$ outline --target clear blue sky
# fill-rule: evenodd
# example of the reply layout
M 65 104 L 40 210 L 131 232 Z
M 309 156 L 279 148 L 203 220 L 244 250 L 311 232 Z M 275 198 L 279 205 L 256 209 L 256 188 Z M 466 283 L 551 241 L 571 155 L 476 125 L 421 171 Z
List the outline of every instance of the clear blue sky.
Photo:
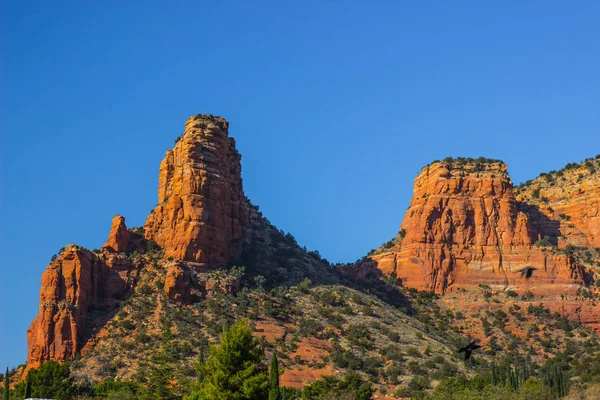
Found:
M 413 179 L 425 163 L 447 156 L 484 156 L 506 160 L 515 183 L 600 152 L 600 3 L 596 1 L 417 2 L 320 0 L 316 1 L 242 1 L 238 2 L 146 1 L 4 1 L 1 7 L 1 61 L 0 370 L 26 361 L 26 331 L 37 310 L 41 275 L 53 253 L 69 242 L 95 249 L 105 242 L 113 215 L 124 214 L 130 227 L 142 225 L 148 212 L 155 206 L 159 163 L 182 130 L 186 118 L 199 112 L 225 116 L 242 155 L 245 192 L 276 226 L 292 233 L 302 245 L 318 250 L 331 261 L 351 262 L 395 235 L 411 197 Z

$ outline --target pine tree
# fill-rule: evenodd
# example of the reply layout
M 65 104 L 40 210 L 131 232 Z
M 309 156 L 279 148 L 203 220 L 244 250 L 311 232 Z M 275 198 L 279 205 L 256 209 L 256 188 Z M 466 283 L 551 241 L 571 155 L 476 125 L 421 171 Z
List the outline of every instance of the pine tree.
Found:
M 4 378 L 4 400 L 9 400 L 9 371 L 7 366 L 6 371 Z
M 280 398 L 279 378 L 278 361 L 276 354 L 274 351 L 271 361 L 270 368 L 270 374 L 269 379 L 270 377 L 269 394 L 269 400 L 279 400 Z
M 29 372 L 26 379 L 25 399 L 31 398 L 32 385 L 31 384 L 31 375 Z
M 266 369 L 263 363 L 264 352 L 254 337 L 247 321 L 243 320 L 236 323 L 228 330 L 224 329 L 220 337 L 220 345 L 211 345 L 209 349 L 209 356 L 205 363 L 198 368 L 201 376 L 201 381 L 192 386 L 192 393 L 186 400 L 219 400 L 223 399 L 246 400 L 263 400 L 267 398 L 269 385 Z

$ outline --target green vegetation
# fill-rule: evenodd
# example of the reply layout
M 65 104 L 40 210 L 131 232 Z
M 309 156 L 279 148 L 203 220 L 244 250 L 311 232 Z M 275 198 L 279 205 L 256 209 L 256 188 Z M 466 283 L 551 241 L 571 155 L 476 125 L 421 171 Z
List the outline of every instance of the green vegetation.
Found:
M 69 399 L 78 394 L 86 394 L 91 392 L 91 388 L 87 384 L 79 385 L 75 384 L 70 372 L 69 364 L 60 364 L 55 361 L 48 361 L 36 369 L 30 369 L 25 380 L 16 384 L 11 394 L 11 398 L 26 398 L 30 397 L 37 398 L 46 398 Z
M 268 400 L 281 400 L 280 390 L 279 383 L 279 372 L 278 361 L 277 357 L 276 352 L 274 352 L 271 359 L 269 379 L 269 396 Z
M 571 171 L 580 168 L 586 168 L 588 176 L 596 173 L 600 165 L 598 156 L 592 158 L 588 158 L 578 163 L 568 163 L 561 169 L 557 171 L 553 170 L 546 173 L 541 173 L 537 178 L 527 181 L 520 185 L 518 189 L 521 188 L 531 186 L 534 182 L 538 182 L 538 180 L 543 179 L 542 184 L 546 184 L 550 186 L 556 185 L 557 181 L 565 179 L 565 172 Z M 533 197 L 537 199 L 539 196 L 539 187 L 534 190 Z M 579 175 L 577 180 L 580 181 L 585 175 Z
M 263 363 L 264 352 L 252 334 L 248 321 L 242 320 L 232 325 L 229 330 L 224 330 L 220 337 L 220 345 L 212 345 L 209 349 L 209 358 L 203 363 L 199 363 L 197 367 L 199 381 L 192 385 L 192 394 L 185 399 L 190 400 L 218 400 L 223 399 L 246 400 L 262 400 L 267 396 L 268 386 L 268 381 Z
M 540 247 L 554 247 L 554 245 L 552 242 L 550 237 L 547 235 L 535 242 L 535 246 Z
M 443 162 L 452 165 L 462 166 L 468 164 L 475 164 L 475 171 L 483 171 L 486 164 L 498 163 L 502 163 L 502 160 L 483 157 L 474 158 L 468 157 L 457 157 L 455 158 L 451 157 L 447 157 L 442 160 L 435 160 L 423 167 L 423 168 L 427 167 L 436 163 Z
M 349 372 L 342 380 L 332 377 L 326 376 L 323 380 L 319 380 L 309 385 L 305 386 L 302 392 L 302 400 L 308 400 L 333 399 L 370 400 L 374 392 L 372 385 L 364 381 L 358 373 Z
M 504 292 L 483 284 L 472 293 L 483 308 L 472 313 L 467 309 L 449 309 L 434 292 L 420 292 L 403 286 L 394 274 L 383 277 L 371 272 L 356 282 L 328 265 L 316 252 L 310 253 L 299 248 L 293 236 L 274 230 L 257 239 L 252 251 L 245 249 L 241 260 L 228 270 L 198 269 L 180 262 L 195 283 L 189 294 L 195 298 L 184 306 L 166 295 L 167 269 L 158 248 L 138 249 L 127 254 L 130 260 L 145 264 L 134 281 L 136 289 L 130 297 L 120 300 L 119 308 L 105 326 L 102 339 L 84 358 L 71 363 L 73 390 L 84 396 L 106 399 L 129 399 L 133 400 L 218 398 L 215 393 L 226 393 L 227 398 L 312 399 L 368 399 L 376 391 L 416 398 L 444 398 L 443 387 L 451 382 L 458 387 L 454 399 L 466 392 L 476 398 L 526 398 L 543 393 L 555 394 L 588 389 L 600 379 L 600 346 L 594 333 L 540 306 L 532 292 L 519 297 L 511 290 Z M 335 377 L 325 377 L 300 391 L 277 386 L 279 372 L 287 368 L 310 370 L 329 368 L 340 370 Z M 467 363 L 454 350 L 469 340 L 472 331 L 483 332 L 489 338 Z M 256 322 L 257 333 L 264 328 L 265 338 L 253 338 L 250 331 L 238 332 L 233 329 L 245 319 Z M 304 357 L 306 346 L 329 341 L 328 350 L 313 359 Z M 567 248 L 575 257 L 599 259 L 595 249 L 589 257 L 583 248 Z M 275 260 L 268 269 L 263 262 L 266 253 Z M 237 337 L 224 345 L 224 333 Z M 559 370 L 547 363 L 547 359 L 556 360 Z M 268 376 L 269 364 L 264 354 L 273 355 Z M 406 233 L 400 230 L 395 240 L 401 240 Z M 283 330 L 282 337 L 266 333 Z M 493 365 L 498 365 L 495 380 L 492 376 Z M 88 376 L 96 386 L 84 385 Z M 463 295 L 460 290 L 450 295 Z
M 6 372 L 4 376 L 4 394 L 3 396 L 4 400 L 9 400 L 9 391 L 10 393 L 9 385 L 9 381 L 10 377 L 8 367 L 6 368 Z

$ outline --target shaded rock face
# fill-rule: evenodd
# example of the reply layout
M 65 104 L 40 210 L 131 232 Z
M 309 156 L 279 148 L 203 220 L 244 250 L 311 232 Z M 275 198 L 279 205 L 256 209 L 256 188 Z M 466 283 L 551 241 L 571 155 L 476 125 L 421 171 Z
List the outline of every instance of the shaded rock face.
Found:
M 406 286 L 443 293 L 460 288 L 474 288 L 480 284 L 499 285 L 518 291 L 532 290 L 539 293 L 559 291 L 572 294 L 583 282 L 581 271 L 567 255 L 543 250 L 533 245 L 538 235 L 528 216 L 519 210 L 505 164 L 499 162 L 480 164 L 470 163 L 458 165 L 446 162 L 439 162 L 424 168 L 415 180 L 413 198 L 401 226 L 401 231 L 406 237 L 390 251 L 371 256 L 355 273 L 370 271 L 373 264 L 384 275 L 395 274 Z M 523 279 L 518 271 L 528 266 L 539 268 L 529 280 Z
M 85 346 L 95 326 L 100 325 L 113 314 L 120 301 L 128 296 L 139 270 L 125 256 L 112 253 L 122 249 L 124 235 L 120 228 L 115 230 L 115 220 L 118 227 L 124 227 L 124 222 L 121 218 L 113 220 L 113 227 L 108 243 L 102 248 L 110 250 L 97 255 L 76 245 L 68 245 L 58 258 L 48 266 L 42 276 L 39 311 L 27 333 L 28 349 L 27 368 L 36 367 L 48 360 L 59 360 L 72 359 Z
M 180 260 L 191 261 L 213 266 L 221 266 L 240 256 L 244 234 L 244 227 L 248 225 L 248 207 L 242 188 L 240 155 L 235 148 L 235 140 L 228 137 L 228 123 L 223 118 L 201 115 L 187 119 L 184 133 L 173 149 L 168 151 L 160 167 L 158 198 L 159 204 L 148 217 L 144 227 L 146 237 L 158 243 L 165 251 L 165 255 Z

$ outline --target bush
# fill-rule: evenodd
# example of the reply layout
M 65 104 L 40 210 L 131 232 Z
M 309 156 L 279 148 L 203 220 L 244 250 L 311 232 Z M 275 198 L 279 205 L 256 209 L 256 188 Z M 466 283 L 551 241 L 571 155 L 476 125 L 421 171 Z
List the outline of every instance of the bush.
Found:
M 552 247 L 554 246 L 552 242 L 550 237 L 547 235 L 535 242 L 535 246 L 540 247 Z
M 419 350 L 412 346 L 409 346 L 407 350 L 407 355 L 413 357 L 421 357 L 421 352 L 420 354 Z
M 304 293 L 308 293 L 310 289 L 312 282 L 310 279 L 305 277 L 297 286 L 300 291 Z
M 361 347 L 368 348 L 373 347 L 373 342 L 371 333 L 369 329 L 366 325 L 362 324 L 350 324 L 347 328 L 345 333 L 348 340 L 353 344 Z
M 391 344 L 379 350 L 380 354 L 381 354 L 387 359 L 398 362 L 403 362 L 404 360 L 404 356 L 401 350 L 400 346 L 399 346 L 395 344 Z
M 302 392 L 302 400 L 308 400 L 333 399 L 363 400 L 367 400 L 371 399 L 374 392 L 371 385 L 363 380 L 359 374 L 351 372 L 347 374 L 341 381 L 334 377 L 325 377 L 321 380 L 316 381 L 309 385 L 305 386 Z
M 324 290 L 318 294 L 317 297 L 322 303 L 332 306 L 341 306 L 345 305 L 345 303 L 340 294 L 335 291 L 331 290 Z
M 319 334 L 323 329 L 323 327 L 320 322 L 315 319 L 311 318 L 307 318 L 300 321 L 299 330 L 302 335 L 307 336 L 315 336 Z
M 348 369 L 353 370 L 361 370 L 364 364 L 363 360 L 356 356 L 351 352 L 346 350 L 338 349 L 334 349 L 331 359 L 336 367 Z

